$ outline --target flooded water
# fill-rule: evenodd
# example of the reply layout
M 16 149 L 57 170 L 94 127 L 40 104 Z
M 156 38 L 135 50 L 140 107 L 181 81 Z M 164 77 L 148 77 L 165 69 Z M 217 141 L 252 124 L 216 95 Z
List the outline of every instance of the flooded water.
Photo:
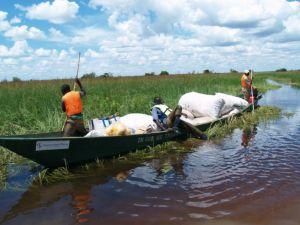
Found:
M 194 152 L 183 154 L 171 154 L 166 157 L 149 161 L 139 165 L 112 164 L 110 169 L 104 172 L 99 169 L 89 170 L 89 176 L 69 182 L 62 182 L 40 187 L 31 185 L 28 181 L 28 176 L 35 176 L 36 172 L 24 166 L 21 175 L 15 175 L 12 171 L 8 183 L 21 188 L 9 189 L 0 193 L 0 224 L 57 224 L 120 224 L 124 225 L 145 224 L 198 224 L 212 225 L 216 224 L 231 225 L 296 225 L 300 224 L 300 119 L 300 90 L 284 86 L 278 90 L 268 92 L 261 101 L 260 105 L 272 105 L 281 107 L 287 112 L 293 112 L 294 116 L 281 118 L 268 124 L 260 124 L 243 130 L 237 129 L 219 142 L 213 141 L 199 142 Z M 18 166 L 11 165 L 8 173 Z

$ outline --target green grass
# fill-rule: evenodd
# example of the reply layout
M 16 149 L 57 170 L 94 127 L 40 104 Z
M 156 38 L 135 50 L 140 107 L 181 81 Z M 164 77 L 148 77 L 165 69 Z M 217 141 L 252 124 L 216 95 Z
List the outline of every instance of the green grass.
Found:
M 210 94 L 217 92 L 222 92 L 234 95 L 240 94 L 240 74 L 211 74 L 207 75 L 190 75 L 154 77 L 136 77 L 97 79 L 86 79 L 81 81 L 87 92 L 87 96 L 84 100 L 84 112 L 85 118 L 93 118 L 112 114 L 118 112 L 122 115 L 134 112 L 145 113 L 149 114 L 152 100 L 154 96 L 161 96 L 170 107 L 174 107 L 177 103 L 181 95 L 187 92 L 193 91 Z M 61 110 L 61 99 L 60 86 L 66 82 L 72 84 L 72 81 L 54 80 L 52 81 L 37 81 L 16 83 L 0 84 L 0 106 L 1 108 L 0 135 L 6 135 L 45 132 L 61 130 L 65 117 Z M 255 84 L 260 90 L 264 91 L 275 87 L 265 82 L 265 75 L 262 76 L 258 75 L 255 80 Z
M 206 133 L 209 138 L 209 139 L 216 138 L 221 138 L 231 133 L 234 129 L 238 128 L 245 129 L 257 124 L 262 121 L 265 124 L 272 121 L 272 120 L 276 120 L 282 116 L 290 116 L 288 115 L 282 114 L 282 112 L 280 108 L 269 106 L 264 106 L 257 109 L 253 112 L 249 112 L 244 114 L 240 117 L 234 117 L 228 121 L 224 124 L 218 124 L 208 129 Z

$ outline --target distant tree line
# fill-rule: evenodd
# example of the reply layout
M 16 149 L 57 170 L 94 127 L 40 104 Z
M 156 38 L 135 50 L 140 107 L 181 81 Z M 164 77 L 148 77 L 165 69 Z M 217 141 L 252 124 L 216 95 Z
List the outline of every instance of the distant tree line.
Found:
M 277 69 L 276 72 L 287 72 L 287 69 L 285 68 L 279 68 L 281 69 Z
M 106 72 L 100 75 L 98 75 L 94 72 L 90 72 L 92 73 L 86 73 L 81 76 L 81 79 L 96 78 L 106 78 L 113 77 L 113 74 L 109 72 Z M 164 70 L 157 74 L 157 75 L 162 76 L 166 76 L 170 75 L 168 71 Z M 15 76 L 13 77 L 11 82 L 22 82 L 21 78 Z M 201 73 L 206 74 L 213 74 L 214 72 L 212 70 L 206 69 Z M 146 76 L 156 76 L 155 72 L 147 72 L 143 75 Z M 285 68 L 282 68 L 275 70 L 275 72 L 285 72 L 289 71 Z M 239 73 L 238 71 L 234 69 L 230 69 L 229 73 Z M 186 73 L 189 74 L 202 74 L 199 72 L 191 71 L 193 72 Z M 6 79 L 3 79 L 0 83 L 6 83 L 10 82 Z M 292 71 L 300 71 L 299 69 L 297 70 L 289 70 Z
M 100 78 L 104 78 L 113 77 L 113 74 L 108 72 L 105 73 L 101 75 L 96 75 L 96 73 L 94 72 L 89 73 L 83 74 L 81 78 L 83 79 L 90 78 L 98 78 L 96 77 Z

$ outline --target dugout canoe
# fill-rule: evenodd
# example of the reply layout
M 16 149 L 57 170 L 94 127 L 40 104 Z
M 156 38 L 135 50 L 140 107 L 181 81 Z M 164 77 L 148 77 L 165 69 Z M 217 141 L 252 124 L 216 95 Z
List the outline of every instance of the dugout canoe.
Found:
M 15 153 L 47 167 L 52 168 L 69 165 L 81 164 L 99 159 L 108 158 L 121 155 L 129 152 L 156 146 L 156 145 L 180 138 L 185 138 L 189 137 L 189 134 L 183 133 L 177 133 L 172 130 L 166 130 L 168 131 L 163 131 L 146 134 L 140 134 L 125 136 L 114 136 L 92 137 L 63 137 L 61 132 L 46 133 L 25 135 L 7 136 L 0 136 L 0 146 L 1 146 Z M 242 112 L 228 117 L 222 118 L 197 126 L 199 130 L 204 131 L 215 124 L 222 123 L 235 116 L 240 116 L 243 112 L 251 110 L 252 104 Z

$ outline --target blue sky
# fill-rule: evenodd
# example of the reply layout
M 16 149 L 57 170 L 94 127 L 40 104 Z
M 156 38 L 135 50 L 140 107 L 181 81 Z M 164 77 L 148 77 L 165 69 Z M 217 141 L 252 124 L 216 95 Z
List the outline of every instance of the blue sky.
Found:
M 38 1 L 34 0 L 16 0 L 14 1 L 1 1 L 0 14 L 0 80 L 6 79 L 10 80 L 14 76 L 24 79 L 46 79 L 70 77 L 76 73 L 76 65 L 79 50 L 82 56 L 81 61 L 80 75 L 90 72 L 95 72 L 99 75 L 109 71 L 115 75 L 142 75 L 147 72 L 158 72 L 166 70 L 172 73 L 185 73 L 207 69 L 217 72 L 228 72 L 231 68 L 241 71 L 248 67 L 258 71 L 275 70 L 283 67 L 289 69 L 300 69 L 300 2 L 283 0 L 224 0 L 220 1 L 202 0 L 80 0 L 73 1 L 67 0 Z

